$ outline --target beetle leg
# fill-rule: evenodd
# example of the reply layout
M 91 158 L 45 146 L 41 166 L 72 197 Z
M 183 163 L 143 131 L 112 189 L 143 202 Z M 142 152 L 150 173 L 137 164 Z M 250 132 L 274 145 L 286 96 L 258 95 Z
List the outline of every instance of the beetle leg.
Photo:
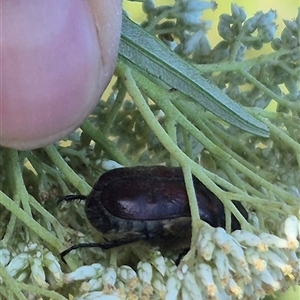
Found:
M 70 252 L 76 249 L 83 248 L 98 247 L 102 249 L 106 250 L 120 246 L 132 243 L 137 241 L 141 241 L 142 240 L 141 237 L 139 237 L 135 239 L 129 239 L 127 238 L 108 241 L 101 243 L 82 243 L 75 245 L 72 246 L 60 253 L 61 260 L 65 263 L 66 263 L 64 256 L 68 254 Z
M 58 199 L 57 201 L 57 205 L 58 205 L 62 202 L 64 201 L 68 202 L 73 201 L 78 199 L 79 200 L 85 200 L 87 197 L 83 195 L 67 195 L 65 196 L 64 196 Z
M 182 258 L 187 254 L 190 249 L 188 248 L 185 249 L 180 253 L 175 261 L 175 265 L 178 266 Z

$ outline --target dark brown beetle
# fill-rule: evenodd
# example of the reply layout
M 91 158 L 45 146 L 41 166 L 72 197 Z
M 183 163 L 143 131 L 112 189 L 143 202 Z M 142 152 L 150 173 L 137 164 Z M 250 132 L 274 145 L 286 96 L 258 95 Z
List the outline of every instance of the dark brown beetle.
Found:
M 77 244 L 60 253 L 62 258 L 72 250 L 83 247 L 99 247 L 107 249 L 137 241 L 144 240 L 161 247 L 171 247 L 175 244 L 180 251 L 189 247 L 191 236 L 191 219 L 188 198 L 186 191 L 182 169 L 174 167 L 155 166 L 153 167 L 135 167 L 114 169 L 105 173 L 96 181 L 91 192 L 88 196 L 67 196 L 62 198 L 57 202 L 79 199 L 86 199 L 85 212 L 90 224 L 108 237 L 110 241 L 99 243 Z M 225 227 L 225 218 L 224 207 L 221 201 L 194 176 L 193 181 L 200 212 L 200 218 L 214 227 Z M 246 219 L 249 216 L 240 202 L 234 202 L 236 206 Z M 232 214 L 232 222 L 231 227 L 232 231 L 240 229 L 240 224 Z

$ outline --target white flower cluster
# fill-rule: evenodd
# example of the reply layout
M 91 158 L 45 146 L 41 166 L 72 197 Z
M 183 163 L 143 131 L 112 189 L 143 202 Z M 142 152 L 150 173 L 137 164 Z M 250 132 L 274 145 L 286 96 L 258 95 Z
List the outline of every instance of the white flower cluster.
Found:
M 257 235 L 244 230 L 238 230 L 229 235 L 223 228 L 213 228 L 208 225 L 202 225 L 197 240 L 186 257 L 184 257 L 178 267 L 171 259 L 165 258 L 157 251 L 153 251 L 148 260 L 139 262 L 135 270 L 128 266 L 105 266 L 99 263 L 83 266 L 70 273 L 62 273 L 57 257 L 47 250 L 40 251 L 37 245 L 32 243 L 25 247 L 23 252 L 13 257 L 8 249 L 0 249 L 0 263 L 6 270 L 9 275 L 17 281 L 26 281 L 36 286 L 50 290 L 54 289 L 64 294 L 66 290 L 76 299 L 164 299 L 168 300 L 179 299 L 218 299 L 222 300 L 239 299 L 260 299 L 267 295 L 286 288 L 289 282 L 294 282 L 299 279 L 300 269 L 299 255 L 300 220 L 295 216 L 289 216 L 284 222 L 282 228 L 282 237 L 263 232 Z
M 137 272 L 127 266 L 122 266 L 118 269 L 112 268 L 104 268 L 100 263 L 82 267 L 71 273 L 64 275 L 64 281 L 69 283 L 78 280 L 86 280 L 82 283 L 80 291 L 85 293 L 75 299 L 93 299 L 97 298 L 104 299 L 109 294 L 111 298 L 106 299 L 196 299 L 260 299 L 267 295 L 286 288 L 287 282 L 299 279 L 300 264 L 297 255 L 299 251 L 299 243 L 300 221 L 294 216 L 289 216 L 285 221 L 282 228 L 285 238 L 267 233 L 263 233 L 256 235 L 248 231 L 238 230 L 228 235 L 223 228 L 214 228 L 205 225 L 200 230 L 197 243 L 194 247 L 196 255 L 186 261 L 185 257 L 177 268 L 172 261 L 162 257 L 158 251 L 146 262 L 140 262 L 137 267 Z
M 190 273 L 187 276 L 187 265 L 183 260 L 179 267 L 181 271 L 182 283 L 188 291 L 193 290 L 194 295 L 201 295 L 203 299 L 260 299 L 279 290 L 285 290 L 287 282 L 299 279 L 300 263 L 296 253 L 299 252 L 299 230 L 300 221 L 294 216 L 289 216 L 285 221 L 283 225 L 284 238 L 268 233 L 261 233 L 257 235 L 247 231 L 242 230 L 238 230 L 228 235 L 223 228 L 212 228 L 204 225 L 199 234 L 196 247 L 197 263 L 188 269 Z M 202 299 L 195 296 L 188 299 Z M 195 286 L 199 290 L 195 293 Z
M 80 289 L 76 290 L 78 295 L 74 295 L 75 299 L 150 299 L 164 299 L 168 288 L 166 285 L 166 278 L 169 278 L 175 274 L 176 267 L 173 261 L 166 258 L 162 257 L 159 251 L 153 251 L 151 256 L 149 262 L 141 261 L 138 263 L 136 272 L 133 268 L 126 265 L 118 267 L 105 267 L 98 263 L 93 264 L 89 266 L 83 266 L 72 272 L 63 275 L 63 280 L 65 284 L 71 284 L 77 281 L 81 281 Z M 169 287 L 173 291 L 173 286 L 169 282 Z
M 20 245 L 23 250 L 18 254 L 5 248 L 0 248 L 0 264 L 12 278 L 19 282 L 24 282 L 28 281 L 37 286 L 47 289 L 55 289 L 62 286 L 63 282 L 63 274 L 57 257 L 55 257 L 48 249 L 40 250 L 38 245 L 35 243 L 30 243 L 26 246 Z

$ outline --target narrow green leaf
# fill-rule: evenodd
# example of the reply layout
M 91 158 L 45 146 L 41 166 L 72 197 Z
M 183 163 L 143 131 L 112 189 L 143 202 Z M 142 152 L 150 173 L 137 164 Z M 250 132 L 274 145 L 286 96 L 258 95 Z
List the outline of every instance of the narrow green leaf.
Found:
M 245 110 L 226 95 L 217 87 L 201 76 L 196 68 L 195 68 L 171 50 L 159 40 L 147 32 L 124 15 L 122 29 L 121 42 L 119 52 L 120 57 L 128 61 L 140 70 L 144 71 L 161 80 L 168 85 L 180 91 L 200 104 L 205 108 L 223 120 L 239 128 L 257 135 L 265 137 L 269 137 L 269 132 L 267 126 L 250 115 Z

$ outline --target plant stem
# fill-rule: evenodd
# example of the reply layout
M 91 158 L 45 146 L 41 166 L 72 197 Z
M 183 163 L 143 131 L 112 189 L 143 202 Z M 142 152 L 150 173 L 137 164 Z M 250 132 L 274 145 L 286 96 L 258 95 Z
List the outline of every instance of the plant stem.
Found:
M 122 85 L 119 89 L 116 99 L 113 104 L 112 107 L 106 117 L 106 120 L 103 128 L 102 128 L 104 136 L 107 136 L 116 117 L 120 110 L 124 100 L 126 93 L 126 89 L 121 82 Z
M 108 156 L 110 156 L 119 163 L 125 166 L 130 166 L 131 164 L 130 162 L 122 152 L 118 150 L 118 149 L 114 143 L 106 138 L 105 137 L 101 132 L 101 130 L 94 127 L 90 121 L 86 120 L 81 126 L 81 129 L 87 134 L 96 142 L 100 144 L 108 154 Z
M 10 198 L 4 193 L 0 190 L 0 202 L 4 207 L 10 211 L 30 229 L 34 232 L 42 239 L 48 244 L 52 246 L 54 248 L 59 251 L 61 248 L 61 243 L 59 239 L 54 236 L 37 222 L 27 213 L 23 210 Z
M 13 194 L 14 199 L 19 198 L 21 201 L 24 211 L 30 215 L 32 215 L 30 206 L 28 200 L 28 193 L 24 183 L 21 169 L 20 164 L 21 162 L 19 161 L 18 152 L 15 150 L 11 149 L 7 149 L 8 160 L 10 163 L 12 170 L 12 178 L 11 176 L 12 182 L 10 182 L 10 183 Z
M 190 201 L 190 208 L 192 223 L 192 232 L 196 233 L 198 231 L 199 227 L 199 222 L 201 221 L 200 216 L 199 208 L 193 183 L 192 175 L 190 167 L 186 166 L 182 166 L 183 173 L 184 177 L 185 185 L 188 197 Z M 193 233 L 192 238 L 191 244 L 192 242 L 192 244 L 196 242 L 197 235 Z
M 51 145 L 44 148 L 46 152 L 50 158 L 53 162 L 65 176 L 70 183 L 77 188 L 80 193 L 84 195 L 88 195 L 91 190 L 91 186 L 87 184 L 85 180 L 84 180 L 76 174 L 73 170 L 64 160 L 55 147 L 55 146 Z
M 9 274 L 4 267 L 0 264 L 0 276 L 4 282 L 7 289 L 11 291 L 19 300 L 28 300 L 22 292 L 17 283 Z M 2 288 L 4 288 L 2 282 L 1 284 Z
M 68 300 L 68 299 L 56 292 L 51 290 L 47 290 L 39 287 L 27 284 L 23 282 L 16 282 L 16 285 L 22 289 L 23 290 L 33 293 L 37 295 L 42 295 L 52 300 Z

